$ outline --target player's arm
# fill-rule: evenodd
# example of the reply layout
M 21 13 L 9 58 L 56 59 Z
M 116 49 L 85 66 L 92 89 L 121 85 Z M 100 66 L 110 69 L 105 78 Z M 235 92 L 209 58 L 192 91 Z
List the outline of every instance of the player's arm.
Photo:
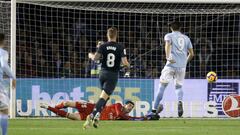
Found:
M 96 61 L 100 59 L 101 58 L 101 54 L 97 52 L 95 53 L 89 53 L 88 56 L 91 60 Z
M 130 117 L 124 114 L 123 115 L 122 108 L 123 106 L 119 103 L 118 103 L 113 106 L 115 106 L 116 116 L 118 119 L 123 120 L 129 120 Z
M 194 57 L 194 53 L 192 44 L 189 38 L 188 50 L 188 54 L 189 53 L 187 58 L 187 62 L 192 61 L 190 60 Z
M 123 57 L 122 56 L 121 61 L 124 67 L 126 67 L 130 69 L 130 65 L 127 59 L 127 57 Z
M 16 85 L 16 78 L 12 71 L 11 70 L 8 64 L 8 56 L 6 53 L 6 56 L 4 56 L 0 57 L 0 60 L 1 64 L 0 64 L 2 69 L 9 77 L 10 78 L 12 79 L 12 85 L 15 89 Z
M 125 68 L 126 68 L 126 72 L 124 76 L 125 77 L 130 77 L 130 65 L 127 59 L 127 57 L 122 57 L 122 63 Z
M 131 68 L 130 67 L 130 65 L 127 59 L 126 54 L 126 49 L 123 48 L 121 55 L 121 61 L 123 65 L 123 66 Z
M 100 60 L 101 56 L 103 52 L 103 46 L 100 44 L 98 44 L 97 47 L 97 52 L 93 53 L 89 53 L 88 56 L 91 60 L 95 61 Z
M 124 113 L 123 113 L 122 109 L 122 105 L 118 103 L 119 104 L 115 104 L 115 108 L 117 116 L 119 120 L 146 120 L 146 117 L 133 117 L 129 116 Z
M 193 48 L 191 48 L 188 50 L 188 54 L 189 53 L 187 58 L 187 62 L 191 61 L 194 56 L 194 53 Z
M 125 77 L 130 77 L 130 65 L 127 59 L 126 54 L 126 49 L 123 49 L 123 51 L 121 55 L 122 58 L 121 59 L 122 64 L 126 69 Z
M 166 60 L 170 62 L 171 63 L 175 63 L 175 61 L 170 57 L 171 49 L 171 43 L 170 39 L 166 38 L 165 39 L 165 48 Z

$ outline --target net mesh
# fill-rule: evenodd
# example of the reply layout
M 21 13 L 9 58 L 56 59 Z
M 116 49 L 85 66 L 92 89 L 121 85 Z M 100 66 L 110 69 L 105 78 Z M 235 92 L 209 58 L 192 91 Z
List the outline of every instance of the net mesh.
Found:
M 5 44 L 4 48 L 9 51 L 10 49 L 10 37 L 11 33 L 10 35 L 11 23 L 10 24 L 11 20 L 11 7 L 10 2 L 0 1 L 0 33 L 4 33 L 6 38 L 6 46 Z
M 124 44 L 128 51 L 128 55 L 132 65 L 136 67 L 132 72 L 132 77 L 149 78 L 159 77 L 160 72 L 165 63 L 163 44 L 163 36 L 169 32 L 168 23 L 175 20 L 183 22 L 183 27 L 182 31 L 190 37 L 193 43 L 197 55 L 188 67 L 188 78 L 204 78 L 207 72 L 211 70 L 218 72 L 219 77 L 227 78 L 239 76 L 239 4 L 212 4 L 208 5 L 202 4 L 165 4 L 149 3 L 151 4 L 141 3 L 137 4 L 133 3 L 79 3 L 75 2 L 71 3 L 67 2 L 40 2 L 42 3 L 28 4 L 24 3 L 18 4 L 17 21 L 17 30 L 18 34 L 17 41 L 18 64 L 17 68 L 19 72 L 17 72 L 19 77 L 89 77 L 90 74 L 88 69 L 89 61 L 87 56 L 88 52 L 95 50 L 97 41 L 106 41 L 106 30 L 108 27 L 115 26 L 120 30 L 119 37 L 119 41 Z M 55 69 L 57 59 L 59 59 L 58 64 L 59 68 L 68 67 L 72 70 L 58 73 L 61 69 Z M 145 10 L 151 10 L 155 12 L 149 12 Z
M 118 41 L 124 45 L 127 50 L 127 55 L 132 67 L 131 70 L 130 79 L 124 78 L 124 71 L 120 72 L 120 79 L 118 87 L 113 94 L 112 99 L 117 101 L 132 100 L 136 101 L 141 100 L 148 101 L 149 105 L 153 100 L 153 83 L 150 79 L 158 79 L 165 64 L 165 56 L 163 36 L 170 31 L 167 23 L 177 20 L 183 23 L 182 32 L 189 36 L 193 44 L 196 56 L 190 63 L 187 68 L 186 78 L 195 79 L 204 79 L 208 71 L 214 71 L 218 73 L 218 78 L 227 79 L 239 78 L 240 74 L 239 70 L 240 42 L 240 4 L 193 4 L 137 3 L 112 3 L 104 2 L 100 3 L 82 2 L 25 2 L 17 4 L 17 47 L 16 45 L 17 77 L 22 79 L 18 84 L 17 99 L 21 99 L 25 105 L 28 99 L 33 100 L 32 104 L 22 107 L 25 112 L 33 105 L 34 109 L 38 109 L 35 105 L 35 100 L 42 99 L 49 101 L 57 99 L 66 100 L 70 99 L 75 100 L 80 99 L 97 101 L 100 91 L 97 78 L 100 65 L 88 59 L 88 52 L 95 52 L 98 41 L 107 41 L 106 36 L 106 29 L 112 26 L 118 27 L 119 33 Z M 165 109 L 170 113 L 166 116 L 171 116 L 172 109 Z M 28 114 L 19 113 L 22 117 Z M 184 116 L 189 116 L 193 113 L 189 113 Z M 39 115 L 39 112 L 35 113 L 35 115 Z

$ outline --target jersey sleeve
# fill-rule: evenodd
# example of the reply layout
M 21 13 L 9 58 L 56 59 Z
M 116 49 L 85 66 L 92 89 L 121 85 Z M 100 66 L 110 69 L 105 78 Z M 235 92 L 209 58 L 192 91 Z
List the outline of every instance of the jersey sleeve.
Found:
M 122 49 L 121 57 L 126 57 L 126 50 L 123 46 Z
M 133 117 L 126 115 L 128 114 L 123 113 L 122 108 L 123 107 L 120 103 L 116 103 L 118 104 L 115 104 L 115 108 L 117 115 L 118 119 L 121 120 L 133 120 L 138 121 L 145 120 L 145 117 Z
M 193 46 L 191 41 L 188 37 L 189 44 L 188 42 L 188 49 L 194 48 L 193 47 Z
M 123 107 L 120 103 L 116 103 L 118 104 L 115 104 L 115 108 L 116 114 L 118 119 L 123 120 L 129 120 L 130 118 L 131 117 L 127 115 L 122 112 L 122 107 Z
M 171 38 L 169 34 L 166 34 L 164 37 L 164 41 L 167 42 L 171 43 Z
M 97 53 L 103 54 L 103 45 L 100 45 L 97 50 Z
M 1 57 L 0 55 L 0 62 L 2 70 L 11 78 L 14 79 L 16 79 L 14 74 L 12 72 L 8 64 L 8 54 L 7 53 L 3 53 Z

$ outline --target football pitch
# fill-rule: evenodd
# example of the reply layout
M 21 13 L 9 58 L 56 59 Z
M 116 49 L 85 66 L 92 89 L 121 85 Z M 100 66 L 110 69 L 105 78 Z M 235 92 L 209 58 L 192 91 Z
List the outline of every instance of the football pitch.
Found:
M 82 130 L 82 125 L 84 121 L 73 121 L 62 119 L 14 119 L 9 121 L 9 135 L 235 135 L 240 134 L 240 119 L 162 119 L 158 121 L 100 121 L 100 125 L 98 129 L 91 128 L 86 130 Z

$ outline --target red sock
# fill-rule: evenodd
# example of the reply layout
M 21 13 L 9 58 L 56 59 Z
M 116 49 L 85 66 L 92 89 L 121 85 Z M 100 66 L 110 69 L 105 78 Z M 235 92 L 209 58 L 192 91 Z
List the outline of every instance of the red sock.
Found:
M 49 106 L 48 109 L 49 110 L 62 117 L 67 117 L 68 113 L 62 110 L 57 109 Z
M 65 107 L 63 102 L 55 106 L 56 109 L 61 109 Z

